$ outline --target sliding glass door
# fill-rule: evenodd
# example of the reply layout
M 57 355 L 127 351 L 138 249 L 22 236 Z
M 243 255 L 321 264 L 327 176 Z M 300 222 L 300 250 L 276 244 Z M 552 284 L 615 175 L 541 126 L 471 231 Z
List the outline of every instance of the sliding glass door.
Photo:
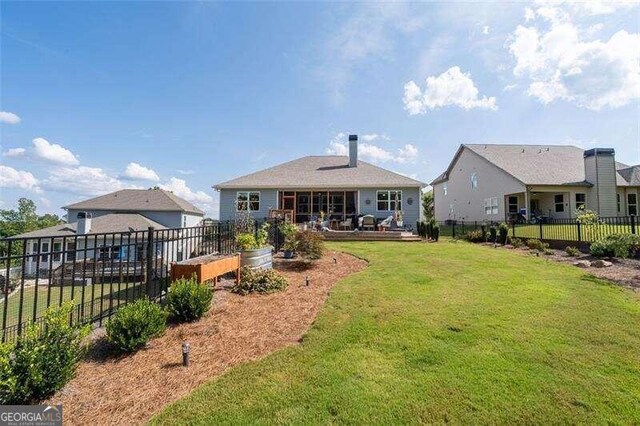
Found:
M 279 195 L 279 209 L 293 210 L 296 223 L 307 222 L 319 218 L 322 212 L 326 218 L 343 221 L 348 217 L 357 215 L 357 191 L 281 191 Z

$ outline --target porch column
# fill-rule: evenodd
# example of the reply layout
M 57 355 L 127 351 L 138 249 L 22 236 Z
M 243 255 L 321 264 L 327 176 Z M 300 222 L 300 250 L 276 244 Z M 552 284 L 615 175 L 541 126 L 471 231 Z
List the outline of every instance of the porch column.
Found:
M 525 188 L 524 197 L 525 207 L 526 211 L 525 218 L 526 222 L 529 222 L 531 215 L 530 209 L 529 192 L 529 188 L 527 187 Z

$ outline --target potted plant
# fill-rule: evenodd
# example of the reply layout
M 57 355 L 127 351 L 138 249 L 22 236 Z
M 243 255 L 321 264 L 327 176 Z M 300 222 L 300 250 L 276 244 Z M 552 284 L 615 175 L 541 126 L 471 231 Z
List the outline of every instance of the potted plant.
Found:
M 295 253 L 298 243 L 296 236 L 298 231 L 296 225 L 292 223 L 287 221 L 281 225 L 280 229 L 285 238 L 285 241 L 283 245 L 283 257 L 287 259 L 292 259 L 295 255 Z
M 272 265 L 272 253 L 273 247 L 268 244 L 268 233 L 270 226 L 266 221 L 257 231 L 255 234 L 250 232 L 244 232 L 237 235 L 236 240 L 237 245 L 240 252 L 240 256 L 241 266 L 246 266 L 253 269 L 271 269 Z

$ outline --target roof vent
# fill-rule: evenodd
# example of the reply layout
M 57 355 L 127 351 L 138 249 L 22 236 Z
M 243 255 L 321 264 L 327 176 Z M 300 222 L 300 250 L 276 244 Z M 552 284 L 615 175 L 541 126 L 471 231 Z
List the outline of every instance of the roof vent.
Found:
M 356 135 L 349 135 L 349 167 L 357 167 L 358 159 L 358 136 Z

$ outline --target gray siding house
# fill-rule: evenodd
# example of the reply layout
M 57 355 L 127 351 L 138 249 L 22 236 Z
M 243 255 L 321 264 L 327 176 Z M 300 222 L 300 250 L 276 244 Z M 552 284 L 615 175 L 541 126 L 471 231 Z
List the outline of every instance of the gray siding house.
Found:
M 604 217 L 638 215 L 638 190 L 640 186 L 640 166 L 629 166 L 615 161 L 615 150 L 608 148 L 597 148 L 586 150 L 573 146 L 543 145 L 517 145 L 465 144 L 460 146 L 446 171 L 432 182 L 436 219 L 440 221 L 452 220 L 473 221 L 500 221 L 513 219 L 528 220 L 535 218 L 567 219 L 575 217 L 577 208 L 591 209 Z
M 26 254 L 29 255 L 25 267 L 25 274 L 34 274 L 37 269 L 43 271 L 54 270 L 67 261 L 91 259 L 110 262 L 141 261 L 144 257 L 144 242 L 141 237 L 132 243 L 126 234 L 139 231 L 147 231 L 149 227 L 159 230 L 194 227 L 202 221 L 204 213 L 192 204 L 170 192 L 159 189 L 138 190 L 134 189 L 125 189 L 62 207 L 67 210 L 68 222 L 50 227 L 14 236 L 8 239 L 26 239 Z M 159 252 L 164 252 L 164 259 L 180 260 L 188 255 L 179 242 L 175 241 L 158 248 Z
M 256 219 L 269 217 L 271 210 L 284 210 L 290 212 L 294 223 L 304 223 L 313 220 L 322 214 L 337 222 L 349 219 L 355 225 L 359 216 L 374 215 L 379 221 L 399 212 L 405 226 L 414 226 L 421 216 L 421 189 L 425 186 L 422 182 L 358 160 L 357 136 L 350 135 L 350 156 L 307 156 L 213 186 L 220 192 L 220 221 L 233 220 L 238 211 L 248 211 Z

